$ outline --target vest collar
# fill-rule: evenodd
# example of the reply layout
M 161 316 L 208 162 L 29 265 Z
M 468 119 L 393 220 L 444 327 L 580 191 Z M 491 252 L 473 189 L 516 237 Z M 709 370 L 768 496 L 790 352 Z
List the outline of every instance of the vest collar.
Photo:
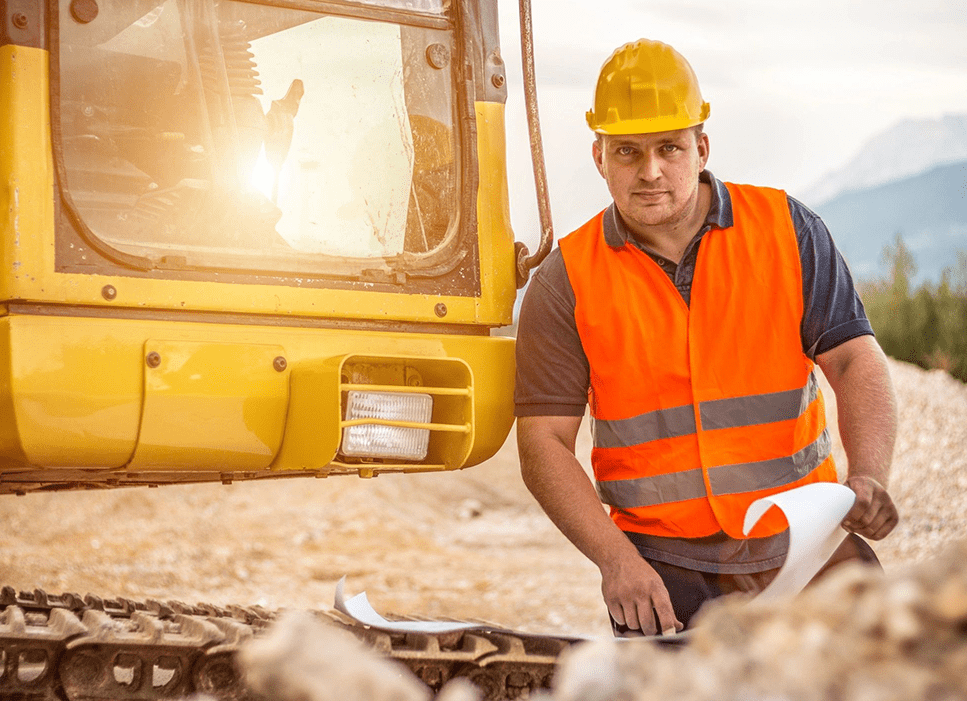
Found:
M 734 223 L 731 198 L 727 188 L 723 182 L 719 180 L 708 170 L 703 170 L 699 176 L 699 181 L 710 185 L 712 198 L 709 210 L 704 224 L 699 233 L 706 231 L 711 228 L 724 229 L 732 227 Z M 622 248 L 629 239 L 630 235 L 613 202 L 604 213 L 603 224 L 605 242 L 612 248 Z

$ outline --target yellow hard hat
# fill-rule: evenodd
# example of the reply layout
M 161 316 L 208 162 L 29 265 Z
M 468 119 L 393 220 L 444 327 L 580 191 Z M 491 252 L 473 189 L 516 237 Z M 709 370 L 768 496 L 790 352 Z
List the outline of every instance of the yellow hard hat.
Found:
M 596 87 L 593 108 L 586 116 L 589 127 L 599 134 L 629 134 L 652 133 L 682 129 L 700 124 L 709 117 L 710 105 L 703 101 L 696 76 L 686 59 L 669 45 L 656 41 L 641 39 L 618 48 L 603 65 Z

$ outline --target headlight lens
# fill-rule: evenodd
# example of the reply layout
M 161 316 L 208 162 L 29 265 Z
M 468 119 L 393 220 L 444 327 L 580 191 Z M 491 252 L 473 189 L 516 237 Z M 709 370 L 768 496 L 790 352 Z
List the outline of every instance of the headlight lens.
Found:
M 384 458 L 419 461 L 427 456 L 430 429 L 376 424 L 361 424 L 343 427 L 341 454 L 352 457 Z M 388 392 L 348 391 L 345 419 L 347 422 L 368 419 L 424 424 L 430 422 L 432 414 L 432 397 L 428 394 Z

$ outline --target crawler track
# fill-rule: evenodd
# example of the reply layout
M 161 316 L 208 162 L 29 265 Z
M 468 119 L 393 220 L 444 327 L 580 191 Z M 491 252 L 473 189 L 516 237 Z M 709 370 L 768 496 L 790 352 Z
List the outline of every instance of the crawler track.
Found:
M 28 594 L 6 586 L 0 592 L 0 698 L 21 701 L 148 701 L 182 697 L 200 691 L 222 701 L 255 701 L 259 698 L 245 688 L 235 664 L 235 653 L 249 637 L 260 634 L 276 615 L 259 607 L 189 605 L 176 602 L 113 600 L 70 594 L 52 595 L 38 589 Z M 487 701 L 522 698 L 535 689 L 548 687 L 557 657 L 573 639 L 529 635 L 489 628 L 436 635 L 386 632 L 363 627 L 336 611 L 315 612 L 321 619 L 352 632 L 379 652 L 403 663 L 436 692 L 452 677 L 466 677 L 480 687 Z

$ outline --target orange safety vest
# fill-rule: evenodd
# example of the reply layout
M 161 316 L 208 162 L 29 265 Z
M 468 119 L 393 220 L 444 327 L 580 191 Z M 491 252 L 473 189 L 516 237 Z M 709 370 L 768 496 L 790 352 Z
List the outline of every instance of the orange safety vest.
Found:
M 598 492 L 620 529 L 652 535 L 697 538 L 723 531 L 733 538 L 773 536 L 788 527 L 782 513 L 773 507 L 746 537 L 742 531 L 746 508 L 756 499 L 813 482 L 837 480 L 823 402 L 811 361 L 803 352 L 800 331 L 803 308 L 802 275 L 798 246 L 784 191 L 728 183 L 735 223 L 728 229 L 712 229 L 704 236 L 698 254 L 689 307 L 661 267 L 631 242 L 614 249 L 603 240 L 603 212 L 559 242 L 576 301 L 575 322 L 590 365 L 590 400 L 594 439 L 592 461 Z

